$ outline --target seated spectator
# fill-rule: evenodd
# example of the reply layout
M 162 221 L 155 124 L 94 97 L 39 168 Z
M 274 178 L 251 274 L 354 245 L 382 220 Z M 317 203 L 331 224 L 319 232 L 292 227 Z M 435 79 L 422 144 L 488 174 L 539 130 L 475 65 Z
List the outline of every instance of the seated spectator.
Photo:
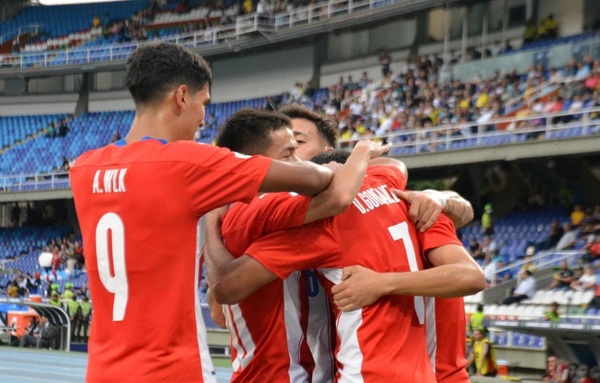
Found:
M 543 243 L 542 248 L 546 250 L 556 247 L 558 243 L 564 232 L 562 228 L 557 220 L 553 220 L 551 223 L 548 237 L 547 237 Z
M 554 274 L 553 280 L 547 288 L 548 289 L 569 290 L 574 278 L 574 272 L 569 268 L 568 261 L 564 260 L 561 263 L 561 267 L 559 271 Z
M 558 242 L 556 246 L 557 251 L 572 249 L 576 243 L 578 234 L 576 230 L 568 223 L 563 223 L 563 234 Z
M 483 266 L 482 266 L 487 285 L 490 286 L 494 285 L 495 279 L 495 275 L 497 270 L 497 266 L 495 258 L 494 260 L 492 254 L 486 254 L 485 258 Z
M 600 235 L 596 235 L 593 242 L 591 242 L 587 243 L 585 249 L 587 252 L 583 257 L 584 261 L 588 262 L 589 263 L 593 263 L 597 260 L 600 259 Z
M 512 274 L 509 269 L 501 270 L 506 266 L 503 259 L 499 259 L 496 263 L 497 272 L 496 274 L 495 283 L 498 284 L 506 282 L 512 279 Z
M 520 273 L 526 270 L 530 270 L 531 272 L 535 272 L 536 268 L 536 267 L 535 263 L 533 259 L 535 255 L 535 246 L 531 245 L 526 248 L 525 258 L 524 256 L 524 262 L 525 262 L 520 269 L 519 272 Z
M 560 321 L 560 316 L 558 312 L 559 306 L 560 305 L 556 302 L 552 302 L 550 306 L 550 310 L 549 311 L 545 313 L 545 320 L 551 322 L 556 323 Z
M 596 284 L 596 277 L 594 269 L 588 265 L 584 267 L 584 272 L 582 276 L 572 282 L 570 286 L 573 290 L 578 291 L 590 291 L 594 289 Z
M 547 363 L 546 374 L 543 379 L 543 382 L 547 383 L 566 382 L 569 376 L 569 367 L 565 362 L 559 361 L 557 357 L 552 355 L 547 358 Z
M 501 304 L 508 305 L 515 303 L 518 303 L 526 299 L 531 299 L 535 292 L 535 284 L 536 282 L 532 272 L 527 270 L 522 273 L 521 277 L 521 281 L 513 292 L 511 296 L 505 299 Z

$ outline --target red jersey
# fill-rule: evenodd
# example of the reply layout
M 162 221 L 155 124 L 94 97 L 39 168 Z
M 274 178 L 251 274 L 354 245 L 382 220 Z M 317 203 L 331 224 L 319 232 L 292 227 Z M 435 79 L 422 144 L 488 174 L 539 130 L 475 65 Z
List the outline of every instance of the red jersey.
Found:
M 330 292 L 331 286 L 341 281 L 342 267 L 359 264 L 379 272 L 393 272 L 416 271 L 423 267 L 416 230 L 408 221 L 407 207 L 389 190 L 393 188 L 404 189 L 406 181 L 398 169 L 387 167 L 369 167 L 361 189 L 351 207 L 343 214 L 294 229 L 273 234 L 255 243 L 245 252 L 255 258 L 280 278 L 286 278 L 296 270 L 319 268 L 326 291 Z M 422 297 L 402 296 L 384 296 L 371 306 L 345 313 L 335 311 L 337 329 L 336 360 L 338 368 L 336 378 L 337 382 L 435 382 L 435 377 L 427 353 L 424 324 L 424 303 Z M 285 258 L 281 254 L 294 254 Z
M 84 245 L 87 270 L 94 311 L 89 348 L 87 382 L 136 382 L 162 381 L 185 382 L 216 382 L 206 342 L 206 331 L 202 318 L 198 291 L 204 233 L 202 215 L 213 209 L 240 200 L 250 201 L 254 197 L 268 170 L 272 160 L 262 157 L 239 156 L 226 149 L 184 141 L 168 143 L 153 139 L 146 139 L 126 145 L 124 141 L 85 153 L 77 159 L 69 174 Z
M 426 297 L 426 329 L 428 341 L 428 351 L 431 362 L 435 370 L 438 383 L 463 383 L 470 382 L 468 373 L 466 369 L 467 364 L 466 353 L 466 324 L 463 298 L 440 298 Z M 424 254 L 431 250 L 444 245 L 453 244 L 463 246 L 456 236 L 454 224 L 445 215 L 440 215 L 435 224 L 424 233 L 419 233 L 419 240 Z M 426 259 L 426 266 L 431 266 Z
M 278 279 L 264 286 L 238 304 L 223 306 L 231 338 L 232 366 L 234 371 L 230 382 L 309 382 L 313 364 L 305 337 L 307 322 L 307 298 L 305 280 L 300 272 L 295 272 L 284 280 Z M 273 232 L 302 225 L 308 209 L 311 199 L 292 193 L 269 193 L 256 198 L 249 204 L 234 204 L 223 217 L 222 236 L 229 251 L 236 257 L 243 255 L 245 250 L 255 241 Z

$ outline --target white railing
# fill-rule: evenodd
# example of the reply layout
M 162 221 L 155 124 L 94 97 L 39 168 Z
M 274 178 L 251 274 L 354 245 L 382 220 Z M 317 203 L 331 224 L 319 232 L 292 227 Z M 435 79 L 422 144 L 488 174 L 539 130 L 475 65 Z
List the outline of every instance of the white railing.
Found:
M 591 114 L 600 113 L 600 107 L 583 109 L 575 113 L 568 112 L 537 114 L 526 117 L 497 118 L 482 122 L 475 121 L 463 124 L 447 125 L 428 129 L 400 130 L 392 133 L 376 135 L 378 139 L 383 139 L 392 144 L 390 155 L 401 155 L 449 150 L 491 145 L 493 146 L 511 144 L 532 140 L 560 139 L 569 136 L 579 136 L 600 133 L 600 119 L 591 119 Z M 352 147 L 359 139 L 341 140 L 337 146 L 341 147 Z M 574 120 L 566 123 L 558 121 L 567 118 Z M 578 132 L 571 132 L 574 128 Z
M 18 192 L 37 191 L 63 189 L 70 189 L 70 183 L 67 172 L 58 172 L 54 173 L 30 174 L 3 176 L 0 177 L 0 193 L 7 192 Z
M 204 31 L 199 31 L 162 38 L 159 40 L 179 44 L 192 48 L 221 44 L 240 39 L 246 35 L 255 32 L 267 33 L 290 28 L 295 26 L 309 24 L 393 4 L 406 3 L 406 6 L 413 6 L 420 3 L 425 3 L 430 0 L 365 0 L 356 2 L 352 0 L 333 0 L 329 2 L 323 2 L 272 15 L 255 13 L 237 17 L 235 23 L 212 28 Z M 77 48 L 62 50 L 55 50 L 33 53 L 27 53 L 0 55 L 0 68 L 18 68 L 39 67 L 119 60 L 124 60 L 139 46 L 146 42 L 137 41 L 131 43 L 115 44 L 108 46 Z

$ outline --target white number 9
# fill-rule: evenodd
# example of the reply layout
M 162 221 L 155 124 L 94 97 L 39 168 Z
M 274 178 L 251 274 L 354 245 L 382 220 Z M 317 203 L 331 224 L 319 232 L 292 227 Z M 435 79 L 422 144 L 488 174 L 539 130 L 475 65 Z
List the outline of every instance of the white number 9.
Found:
M 106 213 L 99 221 L 96 228 L 96 245 L 97 263 L 100 280 L 107 290 L 114 295 L 113 310 L 113 321 L 121 321 L 124 319 L 128 298 L 128 285 L 125 264 L 124 226 L 120 217 L 114 213 Z M 114 276 L 111 275 L 109 258 L 112 254 Z M 111 233 L 111 247 L 109 250 L 109 230 Z

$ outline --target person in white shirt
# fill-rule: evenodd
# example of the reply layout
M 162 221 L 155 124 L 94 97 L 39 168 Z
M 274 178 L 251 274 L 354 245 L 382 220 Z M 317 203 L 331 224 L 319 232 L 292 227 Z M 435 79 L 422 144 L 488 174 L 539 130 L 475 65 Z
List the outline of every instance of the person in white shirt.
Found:
M 535 292 L 535 278 L 533 277 L 533 273 L 529 270 L 524 270 L 521 275 L 521 281 L 510 297 L 506 298 L 503 302 L 503 304 L 508 305 L 515 303 L 521 302 L 523 300 L 532 298 Z
M 588 265 L 584 267 L 584 273 L 579 279 L 575 280 L 571 283 L 571 288 L 577 291 L 581 291 L 594 290 L 596 283 L 596 276 L 592 267 Z

